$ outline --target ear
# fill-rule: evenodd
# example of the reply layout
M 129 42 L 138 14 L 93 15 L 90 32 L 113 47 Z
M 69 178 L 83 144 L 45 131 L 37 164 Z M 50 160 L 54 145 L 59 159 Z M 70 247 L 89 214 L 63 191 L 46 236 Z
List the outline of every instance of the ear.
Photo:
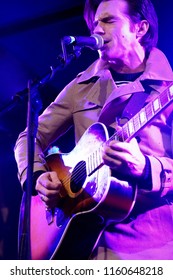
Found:
M 147 20 L 144 20 L 140 21 L 138 24 L 137 22 L 136 29 L 136 37 L 140 39 L 141 38 L 146 34 L 149 28 L 149 24 Z

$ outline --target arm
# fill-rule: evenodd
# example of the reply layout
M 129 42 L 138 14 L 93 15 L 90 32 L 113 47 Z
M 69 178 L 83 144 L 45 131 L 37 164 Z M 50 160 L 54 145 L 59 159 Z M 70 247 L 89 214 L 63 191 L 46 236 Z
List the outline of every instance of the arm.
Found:
M 44 156 L 44 152 L 49 146 L 52 143 L 56 140 L 70 128 L 73 124 L 72 108 L 73 106 L 73 99 L 75 80 L 67 86 L 64 89 L 57 97 L 54 102 L 51 103 L 39 117 L 38 124 L 38 129 L 36 139 L 35 147 L 34 166 L 33 171 L 46 171 Z M 20 133 L 18 138 L 14 149 L 16 162 L 18 167 L 18 176 L 21 183 L 23 186 L 23 182 L 26 180 L 27 158 L 27 128 L 21 133 Z
M 173 190 L 173 167 L 172 144 L 172 122 L 171 117 L 173 109 L 171 105 L 167 112 L 163 113 L 153 120 L 140 134 L 140 140 L 139 147 L 136 140 L 132 139 L 129 143 L 125 143 L 114 141 L 112 141 L 109 145 L 104 147 L 103 153 L 103 157 L 104 163 L 108 165 L 119 174 L 124 178 L 131 178 L 137 183 L 139 188 L 145 191 L 160 192 L 162 196 Z

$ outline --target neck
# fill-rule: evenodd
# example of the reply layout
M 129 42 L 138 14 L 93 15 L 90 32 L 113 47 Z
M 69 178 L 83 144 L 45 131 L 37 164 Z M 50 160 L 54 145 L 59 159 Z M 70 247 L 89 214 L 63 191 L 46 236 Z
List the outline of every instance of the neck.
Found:
M 143 48 L 139 51 L 134 53 L 126 54 L 128 55 L 123 55 L 123 58 L 116 59 L 113 61 L 109 61 L 110 65 L 111 68 L 115 71 L 119 73 L 134 73 L 141 72 L 145 70 L 146 63 L 145 52 Z

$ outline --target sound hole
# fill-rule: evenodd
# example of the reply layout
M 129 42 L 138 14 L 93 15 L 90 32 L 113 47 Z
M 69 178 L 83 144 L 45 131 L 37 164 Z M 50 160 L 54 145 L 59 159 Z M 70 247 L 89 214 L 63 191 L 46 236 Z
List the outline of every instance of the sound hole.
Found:
M 86 162 L 84 161 L 80 161 L 75 167 L 73 170 L 71 177 L 70 188 L 71 186 L 71 191 L 75 193 L 77 193 L 82 187 L 85 181 L 87 175 L 86 170 Z

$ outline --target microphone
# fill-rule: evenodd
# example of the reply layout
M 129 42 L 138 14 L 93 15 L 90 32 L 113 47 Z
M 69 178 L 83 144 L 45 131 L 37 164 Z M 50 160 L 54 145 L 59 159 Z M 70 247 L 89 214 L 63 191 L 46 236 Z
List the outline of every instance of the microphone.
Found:
M 93 50 L 98 50 L 104 45 L 104 41 L 102 37 L 101 36 L 97 34 L 94 34 L 89 37 L 75 36 L 66 36 L 63 38 L 63 42 L 67 45 L 73 44 L 82 47 L 88 47 L 92 49 Z

